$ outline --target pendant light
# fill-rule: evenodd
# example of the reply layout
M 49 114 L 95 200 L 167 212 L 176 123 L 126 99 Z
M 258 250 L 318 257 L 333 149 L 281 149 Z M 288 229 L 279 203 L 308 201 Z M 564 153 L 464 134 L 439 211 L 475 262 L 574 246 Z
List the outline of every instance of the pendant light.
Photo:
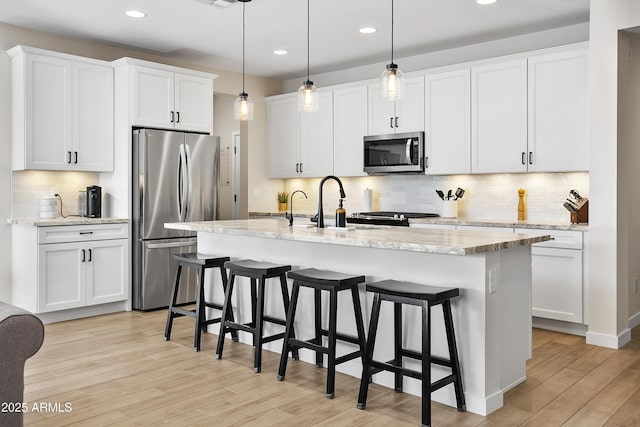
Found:
M 242 91 L 234 102 L 234 116 L 236 120 L 245 121 L 253 119 L 253 101 L 245 91 L 245 7 L 246 3 L 252 0 L 237 0 L 243 3 L 242 26 Z
M 309 52 L 309 24 L 310 20 L 309 3 L 310 0 L 307 0 L 307 79 L 298 90 L 298 103 L 297 101 L 298 111 L 307 112 L 317 112 L 319 108 L 319 95 L 317 89 L 310 79 Z
M 381 97 L 393 101 L 401 99 L 404 91 L 404 78 L 403 73 L 399 70 L 397 65 L 393 61 L 394 21 L 394 0 L 391 0 L 391 63 L 387 65 L 380 78 Z

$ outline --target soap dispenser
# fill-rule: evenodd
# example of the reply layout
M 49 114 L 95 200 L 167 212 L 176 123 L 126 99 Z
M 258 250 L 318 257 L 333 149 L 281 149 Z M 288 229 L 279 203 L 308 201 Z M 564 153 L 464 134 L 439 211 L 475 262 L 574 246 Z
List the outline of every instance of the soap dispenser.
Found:
M 337 210 L 336 208 L 336 226 L 339 227 L 346 227 L 346 211 L 343 207 L 343 199 L 339 199 L 339 206 Z

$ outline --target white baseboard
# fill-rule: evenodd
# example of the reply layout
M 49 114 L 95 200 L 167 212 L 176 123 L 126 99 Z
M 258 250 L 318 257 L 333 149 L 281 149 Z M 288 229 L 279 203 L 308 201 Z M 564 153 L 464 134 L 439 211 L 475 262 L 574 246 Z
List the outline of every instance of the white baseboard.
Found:
M 559 332 L 582 336 L 585 336 L 588 328 L 587 325 L 582 324 L 563 321 L 542 318 L 533 316 L 532 319 L 532 326 L 536 328 L 551 330 Z
M 629 318 L 629 328 L 632 329 L 639 325 L 640 325 L 640 312 L 637 313 Z
M 592 332 L 587 332 L 586 337 L 586 343 L 588 344 L 600 346 L 615 349 L 620 349 L 627 343 L 631 340 L 631 329 L 627 329 L 617 336 Z
M 44 324 L 53 323 L 82 318 L 117 312 L 126 311 L 126 301 L 116 302 L 78 308 L 45 313 L 41 313 L 37 314 Z

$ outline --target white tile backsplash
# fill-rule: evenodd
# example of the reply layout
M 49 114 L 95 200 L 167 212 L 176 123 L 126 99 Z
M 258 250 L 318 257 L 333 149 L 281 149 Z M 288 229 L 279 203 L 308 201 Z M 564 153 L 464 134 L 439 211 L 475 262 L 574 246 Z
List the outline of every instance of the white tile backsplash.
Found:
M 411 175 L 392 175 L 355 178 L 341 178 L 346 194 L 345 207 L 348 216 L 354 212 L 362 211 L 364 206 L 364 189 L 369 188 L 373 190 L 372 210 L 393 210 L 440 213 L 442 202 L 434 191 L 440 189 L 446 193 L 449 188 L 455 192 L 457 187 L 465 188 L 465 193 L 458 203 L 458 216 L 462 218 L 477 219 L 517 220 L 518 188 L 524 188 L 527 219 L 536 221 L 569 222 L 569 212 L 562 206 L 571 189 L 576 189 L 583 197 L 588 197 L 588 173 L 541 173 L 437 176 Z M 285 191 L 290 193 L 297 189 L 305 191 L 309 198 L 296 194 L 294 202 L 294 212 L 313 213 L 317 211 L 318 187 L 320 179 L 285 179 Z M 338 206 L 338 186 L 332 179 L 324 184 L 324 213 L 330 216 Z M 273 207 L 277 209 L 276 195 L 273 194 Z
M 61 196 L 63 203 L 63 215 L 78 215 L 79 191 L 86 190 L 87 186 L 96 185 L 98 181 L 98 173 L 76 172 L 36 171 L 12 171 L 11 218 L 34 218 L 39 216 L 40 208 L 40 197 L 49 196 L 56 192 Z

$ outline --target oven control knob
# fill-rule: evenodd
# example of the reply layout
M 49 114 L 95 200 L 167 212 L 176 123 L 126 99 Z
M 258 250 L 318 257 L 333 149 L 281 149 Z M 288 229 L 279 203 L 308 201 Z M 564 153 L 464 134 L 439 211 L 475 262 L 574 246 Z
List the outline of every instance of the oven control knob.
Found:
M 398 214 L 394 214 L 393 217 L 394 220 L 398 220 L 399 219 L 399 215 Z
M 405 218 L 404 214 L 401 214 L 400 216 L 400 220 L 404 220 Z

